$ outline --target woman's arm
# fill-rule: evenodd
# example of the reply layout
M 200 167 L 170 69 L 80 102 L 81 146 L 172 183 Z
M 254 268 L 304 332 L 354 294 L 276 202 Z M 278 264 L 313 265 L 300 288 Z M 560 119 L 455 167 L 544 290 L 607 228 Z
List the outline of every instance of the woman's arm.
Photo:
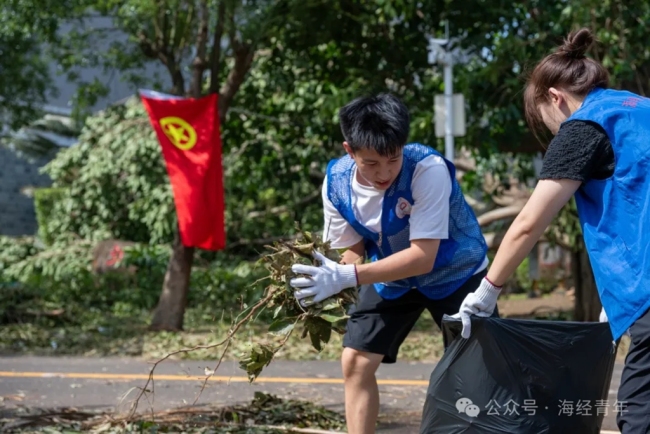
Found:
M 561 209 L 570 199 L 580 186 L 582 182 L 566 179 L 549 179 L 539 181 L 533 193 L 523 209 L 516 218 L 508 230 L 500 246 L 488 272 L 487 279 L 496 286 L 502 286 L 530 252 L 536 243 Z

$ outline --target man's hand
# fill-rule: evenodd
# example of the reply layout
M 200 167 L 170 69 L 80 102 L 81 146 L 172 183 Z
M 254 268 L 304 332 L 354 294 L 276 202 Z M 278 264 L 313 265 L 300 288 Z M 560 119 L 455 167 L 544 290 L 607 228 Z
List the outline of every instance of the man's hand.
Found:
M 492 315 L 496 307 L 497 301 L 501 288 L 494 285 L 484 278 L 475 292 L 468 294 L 462 303 L 458 314 L 454 315 L 455 318 L 461 317 L 463 327 L 461 334 L 463 338 L 468 339 L 471 333 L 471 321 L 470 316 L 475 315 L 484 317 L 488 317 Z
M 305 274 L 311 276 L 295 278 L 290 281 L 290 285 L 294 288 L 300 289 L 294 295 L 304 308 L 308 305 L 304 299 L 310 297 L 314 297 L 312 303 L 318 303 L 340 292 L 344 289 L 357 286 L 356 265 L 352 264 L 345 265 L 341 265 L 327 258 L 319 252 L 315 251 L 312 255 L 321 262 L 321 266 L 317 267 L 300 264 L 296 264 L 292 265 L 292 272 L 299 274 Z

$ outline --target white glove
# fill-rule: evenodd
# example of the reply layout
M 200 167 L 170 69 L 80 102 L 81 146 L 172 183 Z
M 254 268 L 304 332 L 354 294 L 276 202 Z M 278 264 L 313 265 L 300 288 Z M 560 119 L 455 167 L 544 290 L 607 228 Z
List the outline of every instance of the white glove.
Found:
M 300 277 L 291 279 L 290 284 L 293 288 L 306 288 L 296 291 L 294 294 L 297 300 L 305 307 L 309 304 L 303 299 L 310 297 L 314 297 L 311 303 L 318 303 L 340 292 L 344 289 L 357 286 L 357 281 L 356 266 L 353 264 L 341 265 L 327 258 L 319 252 L 314 251 L 313 256 L 321 262 L 321 266 L 317 267 L 300 264 L 296 264 L 292 265 L 292 272 L 299 274 L 306 274 L 311 277 Z
M 599 322 L 608 322 L 608 318 L 606 313 L 603 307 L 602 309 L 599 316 Z
M 493 285 L 484 277 L 476 291 L 467 295 L 461 305 L 458 314 L 453 316 L 457 318 L 460 317 L 463 326 L 461 336 L 466 339 L 470 338 L 471 330 L 471 321 L 470 316 L 475 315 L 483 317 L 489 317 L 493 314 L 501 288 Z
M 603 306 L 599 315 L 599 323 L 608 322 L 608 318 Z M 627 336 L 631 337 L 630 329 L 628 328 L 625 333 Z

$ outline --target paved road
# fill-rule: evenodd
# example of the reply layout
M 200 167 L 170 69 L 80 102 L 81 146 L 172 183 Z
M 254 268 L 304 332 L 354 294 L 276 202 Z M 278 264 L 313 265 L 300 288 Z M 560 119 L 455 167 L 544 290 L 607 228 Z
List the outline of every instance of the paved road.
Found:
M 19 405 L 30 407 L 78 407 L 115 409 L 122 397 L 135 387 L 144 386 L 151 365 L 136 359 L 104 358 L 74 358 L 4 357 L 0 359 L 0 397 L 4 398 L 0 404 L 6 410 Z M 228 405 L 250 401 L 257 390 L 288 398 L 307 399 L 337 411 L 343 411 L 343 390 L 339 363 L 314 361 L 306 362 L 274 361 L 265 371 L 264 375 L 255 383 L 249 384 L 236 363 L 224 363 L 199 399 L 198 404 Z M 383 423 L 378 434 L 400 434 L 417 433 L 421 409 L 424 402 L 428 379 L 434 364 L 401 362 L 394 365 L 382 366 L 378 373 L 382 401 L 381 408 L 382 418 L 392 423 Z M 200 389 L 205 368 L 213 368 L 214 362 L 172 361 L 160 364 L 156 371 L 154 410 L 158 410 L 192 404 Z M 610 391 L 610 401 L 615 402 L 621 367 L 617 364 Z M 612 413 L 605 419 L 604 430 L 616 430 Z M 135 391 L 131 391 L 124 402 L 133 399 Z

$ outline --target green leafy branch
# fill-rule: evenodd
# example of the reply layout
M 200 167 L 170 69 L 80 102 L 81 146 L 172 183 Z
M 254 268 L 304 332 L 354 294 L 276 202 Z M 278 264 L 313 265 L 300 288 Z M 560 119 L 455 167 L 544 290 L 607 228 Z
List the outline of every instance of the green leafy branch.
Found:
M 177 350 L 168 354 L 153 364 L 146 382 L 135 399 L 128 417 L 131 418 L 135 415 L 140 399 L 148 393 L 154 393 L 154 371 L 158 365 L 174 355 L 200 350 L 224 347 L 214 370 L 206 370 L 206 377 L 194 402 L 197 402 L 207 383 L 219 368 L 232 341 L 240 329 L 264 309 L 273 309 L 273 321 L 267 329 L 270 334 L 284 337 L 276 346 L 257 344 L 240 360 L 239 366 L 246 371 L 250 382 L 253 382 L 272 361 L 277 353 L 282 349 L 298 325 L 302 324 L 301 338 L 309 337 L 313 348 L 320 352 L 325 344 L 329 343 L 332 332 L 343 334 L 348 317 L 347 313 L 348 307 L 357 300 L 357 288 L 349 288 L 319 303 L 313 303 L 306 307 L 301 306 L 295 298 L 294 291 L 288 282 L 297 275 L 291 270 L 292 265 L 299 262 L 318 265 L 312 254 L 316 249 L 331 260 L 340 261 L 339 252 L 330 248 L 329 242 L 324 242 L 316 235 L 302 230 L 296 225 L 298 236 L 291 242 L 277 242 L 272 246 L 266 246 L 272 251 L 263 256 L 260 261 L 269 272 L 269 276 L 262 279 L 270 279 L 271 283 L 267 287 L 264 296 L 254 305 L 240 314 L 241 319 L 237 320 L 224 339 L 216 343 Z
M 347 320 L 347 309 L 357 298 L 356 288 L 350 288 L 319 303 L 314 303 L 305 308 L 296 301 L 293 290 L 288 281 L 295 276 L 290 267 L 297 262 L 307 262 L 313 265 L 318 265 L 312 255 L 315 249 L 336 263 L 341 260 L 338 251 L 331 249 L 328 242 L 323 242 L 317 235 L 297 229 L 299 236 L 292 244 L 285 242 L 278 242 L 273 246 L 266 246 L 274 252 L 265 256 L 261 260 L 269 271 L 272 282 L 268 288 L 272 296 L 267 308 L 274 309 L 273 321 L 268 330 L 272 334 L 285 337 L 281 344 L 274 348 L 267 345 L 255 345 L 248 355 L 240 361 L 240 367 L 246 371 L 250 380 L 254 381 L 282 347 L 299 323 L 303 325 L 301 339 L 308 335 L 314 348 L 320 352 L 323 344 L 329 343 L 332 331 L 341 334 L 345 333 L 345 324 Z

